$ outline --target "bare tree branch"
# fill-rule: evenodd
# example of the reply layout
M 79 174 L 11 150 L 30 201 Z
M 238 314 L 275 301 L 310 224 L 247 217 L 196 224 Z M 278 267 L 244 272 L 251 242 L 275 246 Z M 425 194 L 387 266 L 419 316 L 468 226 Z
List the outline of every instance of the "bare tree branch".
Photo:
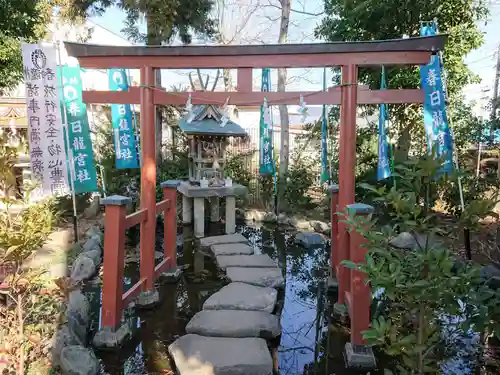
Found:
M 317 17 L 315 16 L 320 16 L 324 14 L 325 12 L 323 11 L 315 13 L 306 11 L 304 10 L 299 10 L 291 8 L 290 11 L 291 12 L 299 14 L 307 15 Z M 268 5 L 263 5 L 263 7 L 271 7 L 277 9 L 281 11 L 282 10 L 282 6 L 280 5 L 276 5 L 271 2 L 271 0 L 266 0 L 268 1 Z
M 203 82 L 203 77 L 202 77 L 200 69 L 197 69 L 197 73 L 199 82 L 201 89 L 201 91 L 205 91 L 206 87 L 205 89 Z
M 192 91 L 196 91 L 196 89 L 195 84 L 193 80 L 192 75 L 193 72 L 189 72 L 188 76 L 189 78 L 190 83 Z
M 221 70 L 217 69 L 216 77 L 215 77 L 211 91 L 214 92 L 220 76 L 220 71 Z

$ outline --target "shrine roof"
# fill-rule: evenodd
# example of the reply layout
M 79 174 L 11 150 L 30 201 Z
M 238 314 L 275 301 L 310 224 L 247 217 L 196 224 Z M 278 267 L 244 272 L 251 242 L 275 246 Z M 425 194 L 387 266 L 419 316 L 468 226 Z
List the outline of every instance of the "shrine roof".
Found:
M 188 118 L 191 114 L 188 114 L 181 118 L 179 122 L 179 126 L 182 132 L 189 135 L 203 135 L 243 137 L 247 135 L 246 131 L 238 124 L 230 120 L 228 120 L 225 126 L 221 126 L 221 121 L 223 114 L 217 106 L 213 105 L 199 105 L 193 107 L 192 114 L 194 117 L 192 121 L 188 123 Z
M 81 43 L 65 42 L 65 46 L 69 56 L 77 57 L 118 56 L 224 56 L 247 55 L 285 54 L 308 54 L 341 53 L 390 52 L 419 51 L 426 51 L 435 52 L 443 50 L 447 37 L 446 35 L 435 35 L 437 36 L 418 37 L 402 39 L 366 41 L 332 42 L 328 43 L 293 44 L 245 45 L 230 45 L 216 46 L 196 45 L 174 46 L 120 46 L 98 45 Z

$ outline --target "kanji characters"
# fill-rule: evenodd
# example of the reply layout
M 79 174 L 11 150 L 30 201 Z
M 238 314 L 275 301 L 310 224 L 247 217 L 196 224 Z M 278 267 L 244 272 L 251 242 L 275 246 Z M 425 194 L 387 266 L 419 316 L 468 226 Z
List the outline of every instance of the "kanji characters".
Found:
M 85 144 L 84 139 L 83 137 L 75 137 L 73 141 L 73 149 L 76 151 L 81 150 L 85 150 L 86 148 Z

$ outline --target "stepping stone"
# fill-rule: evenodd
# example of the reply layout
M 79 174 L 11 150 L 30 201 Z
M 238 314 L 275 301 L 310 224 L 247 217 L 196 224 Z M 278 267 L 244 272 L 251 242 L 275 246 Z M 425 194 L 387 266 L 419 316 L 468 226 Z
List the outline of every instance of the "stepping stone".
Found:
M 273 369 L 273 364 L 271 356 L 265 340 L 260 338 L 232 338 L 206 337 L 193 334 L 188 334 L 181 337 L 169 346 L 168 350 L 176 365 L 179 375 L 268 375 L 272 373 Z
M 242 243 L 248 243 L 248 240 L 242 235 L 238 233 L 234 234 L 217 236 L 205 237 L 200 239 L 200 246 L 203 247 L 209 247 L 213 245 L 219 244 Z
M 241 282 L 257 286 L 275 288 L 282 288 L 284 285 L 284 279 L 280 269 L 276 266 L 272 268 L 261 268 L 239 267 L 229 267 L 226 269 L 226 273 L 229 279 L 233 282 Z
M 281 335 L 281 330 L 280 321 L 278 316 L 262 311 L 226 310 L 204 310 L 197 313 L 186 326 L 186 332 L 205 336 L 218 337 L 261 337 L 265 339 L 271 339 Z
M 235 243 L 233 244 L 219 244 L 211 246 L 211 250 L 216 256 L 221 255 L 252 255 L 254 252 L 253 248 L 246 244 L 242 243 Z
M 269 313 L 273 312 L 277 299 L 277 291 L 272 288 L 259 287 L 243 283 L 231 283 L 217 292 L 210 296 L 205 302 L 203 306 L 203 310 L 240 310 L 261 311 L 265 311 Z
M 266 254 L 260 254 L 256 255 L 222 255 L 216 256 L 217 264 L 221 269 L 225 269 L 229 267 L 243 267 L 266 268 L 277 267 L 276 263 Z

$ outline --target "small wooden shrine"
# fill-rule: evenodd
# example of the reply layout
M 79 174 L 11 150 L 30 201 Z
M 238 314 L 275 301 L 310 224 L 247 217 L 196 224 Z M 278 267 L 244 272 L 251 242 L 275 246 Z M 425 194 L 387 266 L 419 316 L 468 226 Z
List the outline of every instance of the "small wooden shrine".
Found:
M 208 186 L 217 187 L 224 186 L 227 176 L 224 172 L 226 147 L 229 141 L 229 137 L 245 137 L 247 134 L 241 126 L 229 119 L 220 108 L 214 105 L 200 105 L 193 108 L 191 112 L 184 116 L 180 121 L 179 126 L 182 132 L 187 135 L 189 142 L 189 183 L 200 186 L 204 181 Z

